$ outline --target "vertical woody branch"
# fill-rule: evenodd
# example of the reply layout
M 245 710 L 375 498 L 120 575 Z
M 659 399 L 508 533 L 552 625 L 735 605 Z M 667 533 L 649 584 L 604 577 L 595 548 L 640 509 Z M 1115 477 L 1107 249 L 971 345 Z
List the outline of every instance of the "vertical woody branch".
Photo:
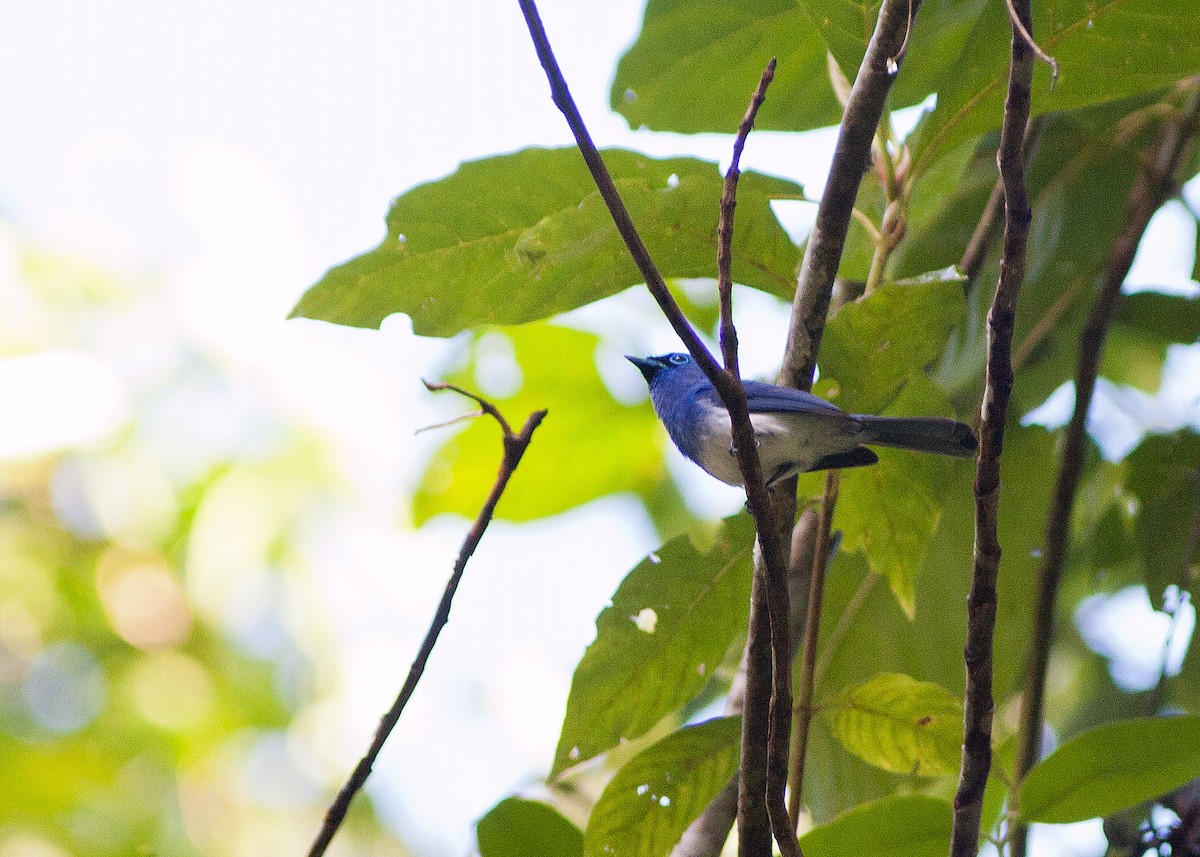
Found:
M 972 857 L 977 853 L 983 797 L 992 762 L 993 682 L 993 645 L 997 600 L 997 582 L 1001 553 L 998 537 L 1001 455 L 1009 400 L 1013 384 L 1012 339 L 1018 298 L 1025 274 L 1028 237 L 1032 217 L 1026 184 L 1022 141 L 1028 121 L 1035 56 L 1025 35 L 1031 26 L 1029 0 L 1015 0 L 1010 70 L 998 159 L 1001 178 L 1005 220 L 1000 276 L 989 312 L 985 390 L 981 410 L 980 445 L 974 489 L 975 529 L 972 580 L 967 602 L 967 639 L 964 651 L 966 679 L 962 765 L 954 803 L 950 857 Z

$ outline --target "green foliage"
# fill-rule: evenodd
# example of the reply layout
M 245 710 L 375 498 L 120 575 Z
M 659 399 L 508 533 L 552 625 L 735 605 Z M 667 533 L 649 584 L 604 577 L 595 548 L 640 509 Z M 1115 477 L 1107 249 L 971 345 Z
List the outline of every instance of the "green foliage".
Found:
M 536 854 L 546 857 L 583 857 L 583 834 L 579 829 L 552 807 L 542 802 L 514 797 L 509 797 L 500 802 L 478 821 L 476 831 L 480 857 L 525 857 Z
M 700 551 L 687 536 L 679 536 L 633 569 L 613 596 L 612 603 L 597 617 L 597 636 L 579 664 L 573 678 L 564 724 L 550 777 L 617 745 L 619 741 L 638 737 L 694 697 L 709 679 L 736 637 L 745 628 L 752 567 L 753 528 L 745 515 L 726 520 L 709 549 Z
M 635 128 L 692 133 L 711 131 L 733 133 L 743 115 L 748 97 L 771 56 L 779 58 L 775 80 L 755 122 L 761 130 L 802 130 L 835 123 L 840 115 L 839 105 L 827 83 L 826 45 L 801 5 L 791 0 L 709 0 L 699 3 L 676 0 L 649 0 L 638 39 L 618 64 L 611 94 L 611 106 Z
M 884 799 L 857 807 L 828 823 L 815 827 L 800 838 L 800 845 L 806 857 L 838 857 L 867 854 L 883 857 L 939 857 L 948 852 L 952 823 L 952 807 L 944 801 L 924 796 L 906 795 Z
M 920 372 L 943 351 L 948 336 L 963 314 L 962 278 L 952 270 L 933 273 L 919 280 L 884 285 L 865 298 L 842 307 L 828 325 L 822 344 L 820 365 L 822 377 L 816 389 L 825 398 L 851 413 L 880 413 L 890 404 L 905 381 Z
M 633 857 L 656 857 L 667 854 L 689 824 L 725 785 L 737 769 L 741 718 L 720 718 L 684 728 L 667 736 L 631 759 L 609 782 L 593 809 L 584 836 L 584 854 L 588 857 L 617 854 Z
M 1200 768 L 1200 715 L 1129 720 L 1093 729 L 1070 740 L 1033 768 L 1022 783 L 1017 806 L 1022 819 L 1051 823 L 1067 823 L 1111 814 L 1139 803 L 1159 797 L 1193 779 Z
M 477 325 L 523 323 L 563 312 L 613 294 L 642 281 L 576 149 L 533 149 L 463 164 L 452 176 L 406 191 L 394 201 L 387 218 L 388 234 L 378 247 L 329 271 L 301 300 L 292 315 L 363 327 L 377 327 L 390 313 L 407 312 L 418 335 L 448 336 Z M 656 160 L 632 151 L 608 150 L 603 157 L 646 244 L 666 277 L 710 277 L 715 271 L 717 208 L 723 180 L 715 164 L 688 158 Z M 803 199 L 801 187 L 791 182 L 747 171 L 740 180 L 735 225 L 739 238 L 733 261 L 734 280 L 784 296 L 790 295 L 799 254 L 769 208 L 770 199 Z
M 739 720 L 728 717 L 677 729 L 728 691 L 730 664 L 745 633 L 753 535 L 745 515 L 712 529 L 694 519 L 664 462 L 666 438 L 647 403 L 622 404 L 601 375 L 629 332 L 586 333 L 555 322 L 558 314 L 621 295 L 640 280 L 575 149 L 531 149 L 477 161 L 395 198 L 382 244 L 331 270 L 301 298 L 294 315 L 368 328 L 406 312 L 417 335 L 464 335 L 448 380 L 483 393 L 514 422 L 543 407 L 550 412 L 498 509 L 499 518 L 531 522 L 619 492 L 640 497 L 661 533 L 681 533 L 632 569 L 597 620 L 597 636 L 576 669 L 550 777 L 578 801 L 599 793 L 583 832 L 548 803 L 509 797 L 478 821 L 481 855 L 663 855 L 737 768 Z M 4 636 L 22 678 L 38 657 L 57 657 L 81 676 L 81 698 L 97 707 L 85 725 L 56 735 L 0 676 L 0 752 L 8 766 L 0 810 L 74 850 L 100 854 L 183 850 L 182 783 L 203 779 L 205 794 L 233 790 L 212 768 L 294 720 L 303 692 L 280 693 L 280 666 L 241 651 L 218 618 L 237 593 L 232 581 L 290 564 L 292 539 L 325 478 L 319 454 L 294 437 L 294 449 L 269 460 L 225 461 L 171 494 L 169 508 L 131 534 L 81 535 L 47 508 L 62 460 L 7 479 L 0 521 L 4 615 L 36 630 L 32 656 Z M 951 795 L 960 759 L 965 604 L 974 549 L 973 468 L 965 462 L 882 449 L 878 465 L 844 472 L 834 522 L 842 540 L 828 572 L 814 685 L 820 713 L 812 727 L 803 795 L 817 826 L 801 840 L 806 855 L 946 853 L 951 807 L 938 797 Z M 1164 118 L 1179 113 L 1178 81 L 1200 71 L 1200 7 L 1192 0 L 1062 0 L 1034 5 L 1034 37 L 1062 66 L 1056 87 L 1038 67 L 1028 177 L 1033 208 L 1026 278 L 1015 323 L 1013 407 L 1003 440 L 995 677 L 997 766 L 1012 766 L 1010 733 L 1058 463 L 1057 435 L 1019 420 L 1074 375 L 1084 319 L 1128 217 L 1126 200 Z M 864 178 L 839 275 L 864 280 L 879 249 L 872 234 L 888 210 L 905 223 L 878 289 L 841 307 L 824 332 L 817 392 L 853 413 L 979 414 L 989 306 L 999 270 L 997 238 L 972 284 L 955 272 L 996 179 L 995 156 L 1011 34 L 1004 3 L 942 0 L 921 6 L 891 99 L 894 108 L 938 97 L 907 142 L 887 135 L 895 182 L 885 187 L 879 163 Z M 1200 767 L 1200 659 L 1193 644 L 1180 674 L 1144 696 L 1121 691 L 1067 620 L 1083 598 L 1143 581 L 1155 605 L 1172 584 L 1198 595 L 1194 548 L 1200 440 L 1187 430 L 1148 438 L 1122 463 L 1087 453 L 1062 592 L 1048 720 L 1068 740 L 1024 780 L 1018 806 L 1025 820 L 1063 822 L 1102 815 L 1161 796 Z M 841 112 L 830 77 L 854 78 L 880 7 L 876 0 L 649 0 L 639 36 L 616 68 L 611 102 L 632 126 L 680 132 L 732 131 L 769 56 L 780 62 L 757 128 L 797 132 L 836 122 Z M 712 278 L 721 177 L 715 163 L 611 149 L 604 157 L 662 273 L 671 278 Z M 1200 302 L 1148 292 L 1123 297 L 1108 338 L 1102 373 L 1112 382 L 1156 390 L 1167 347 L 1200 337 Z M 800 253 L 776 219 L 770 203 L 804 197 L 794 181 L 746 172 L 739 185 L 733 271 L 735 281 L 789 301 Z M 443 512 L 474 517 L 492 484 L 502 446 L 496 424 L 482 418 L 447 437 L 428 463 L 412 505 L 418 525 Z M 133 570 L 150 573 L 190 611 L 187 633 L 166 643 L 132 639 L 111 601 L 110 583 Z M 136 454 L 72 456 L 67 463 L 88 472 L 134 469 Z M 998 818 L 1010 771 L 990 782 L 984 816 Z M 800 478 L 802 501 L 820 493 L 820 474 Z M 78 290 L 93 299 L 113 288 L 92 276 Z M 99 846 L 74 832 L 81 826 L 114 832 Z M 1188 713 L 1175 719 L 1136 717 L 1169 706 Z M 711 332 L 712 305 L 687 308 Z M 1074 738 L 1083 727 L 1123 718 Z
M 476 389 L 479 366 L 489 358 L 494 368 L 508 349 L 521 386 L 513 395 L 491 397 L 491 401 L 514 420 L 521 420 L 533 410 L 545 408 L 550 412 L 537 432 L 538 454 L 521 463 L 521 476 L 506 492 L 497 510 L 498 517 L 519 521 L 554 515 L 600 496 L 625 491 L 654 495 L 668 478 L 662 457 L 663 435 L 648 405 L 636 408 L 622 406 L 613 399 L 596 370 L 597 336 L 568 328 L 540 323 L 491 332 L 472 340 L 467 367 L 447 380 Z M 445 442 L 425 473 L 412 503 L 418 523 L 440 513 L 455 513 L 473 519 L 492 485 L 502 449 L 500 429 L 489 419 L 479 419 Z
M 1033 33 L 1040 46 L 1057 60 L 1061 76 L 1051 88 L 1049 70 L 1039 62 L 1032 90 L 1032 115 L 1053 111 L 1068 111 L 1160 89 L 1200 71 L 1200 46 L 1194 40 L 1180 39 L 1180 34 L 1200 28 L 1200 9 L 1189 0 L 1108 0 L 1069 0 L 1052 4 L 1033 4 Z M 922 121 L 914 147 L 914 169 L 919 175 L 938 158 L 964 141 L 999 126 L 1007 78 L 1010 31 L 1005 5 L 985 3 L 963 48 L 938 91 L 938 106 Z
M 957 463 L 951 459 L 898 450 L 881 450 L 878 465 L 844 472 L 834 521 L 844 532 L 844 549 L 862 552 L 873 571 L 884 576 L 908 618 L 914 617 L 916 577 L 941 515 L 944 501 L 943 487 L 951 472 L 969 470 L 965 463 Z M 887 411 L 890 416 L 947 413 L 951 405 L 932 383 L 917 374 L 909 381 Z
M 1167 587 L 1173 585 L 1190 590 L 1195 598 L 1200 592 L 1193 564 L 1197 561 L 1193 532 L 1200 508 L 1200 435 L 1186 430 L 1174 435 L 1149 437 L 1130 455 L 1128 485 L 1140 504 L 1136 522 L 1136 541 L 1143 565 L 1147 590 L 1153 603 L 1159 604 Z
M 870 763 L 891 772 L 930 776 L 954 773 L 959 766 L 962 737 L 962 706 L 958 698 L 944 687 L 928 682 L 918 681 L 904 674 L 884 673 L 820 703 L 821 709 L 830 720 L 834 736 L 851 752 Z

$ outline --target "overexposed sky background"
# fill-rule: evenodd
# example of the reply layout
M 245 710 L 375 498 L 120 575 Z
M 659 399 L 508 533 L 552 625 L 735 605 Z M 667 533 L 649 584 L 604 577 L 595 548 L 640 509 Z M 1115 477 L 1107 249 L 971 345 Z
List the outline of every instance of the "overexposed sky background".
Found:
M 200 344 L 232 368 L 250 397 L 263 396 L 318 428 L 334 449 L 354 499 L 349 508 L 324 523 L 307 544 L 321 615 L 294 634 L 306 644 L 339 651 L 341 695 L 312 711 L 300 736 L 315 781 L 338 780 L 355 762 L 398 687 L 428 622 L 463 532 L 464 522 L 441 520 L 417 533 L 406 528 L 406 495 L 433 440 L 412 433 L 444 416 L 417 380 L 436 371 L 446 344 L 413 337 L 406 319 L 394 316 L 377 332 L 283 319 L 304 290 L 327 268 L 377 244 L 391 197 L 453 170 L 460 161 L 534 145 L 568 145 L 570 132 L 552 104 L 516 3 L 355 0 L 290 3 L 253 0 L 190 2 L 46 0 L 12 6 L 0 31 L 0 101 L 7 119 L 0 141 L 0 257 L 11 261 L 17 241 L 95 262 L 120 277 L 162 284 L 162 300 L 109 335 L 94 354 L 51 354 L 37 372 L 90 391 L 85 415 L 66 437 L 48 438 L 42 426 L 63 424 L 46 397 L 44 419 L 0 439 L 0 456 L 97 442 L 128 417 L 128 390 L 148 382 L 178 336 Z M 550 762 L 572 668 L 594 633 L 593 619 L 628 568 L 653 544 L 652 532 L 633 502 L 616 497 L 533 527 L 494 526 L 470 568 L 426 677 L 386 750 L 371 787 L 382 811 L 423 855 L 461 855 L 469 846 L 471 821 L 510 790 L 535 781 Z M 599 144 L 726 159 L 727 138 L 636 134 L 606 108 L 615 61 L 638 32 L 641 0 L 595 4 L 546 0 L 541 11 L 569 83 Z M 748 144 L 743 166 L 794 177 L 819 194 L 834 135 L 825 130 L 799 138 L 759 133 Z M 780 334 L 744 338 L 746 373 L 770 373 L 784 328 L 768 303 L 746 301 L 743 321 Z M 1173 250 L 1188 243 L 1171 236 L 1168 251 L 1140 261 L 1142 281 L 1162 283 L 1191 264 Z M 216 439 L 235 430 L 221 413 L 189 401 L 175 418 L 204 426 Z M 715 511 L 737 509 L 738 493 L 695 478 L 696 501 Z M 651 317 L 629 337 L 654 352 L 674 347 L 668 328 Z M 0 390 L 28 391 L 29 365 L 0 364 Z M 1187 219 L 1179 212 L 1163 226 L 1177 237 Z M 267 753 L 264 777 L 279 774 Z

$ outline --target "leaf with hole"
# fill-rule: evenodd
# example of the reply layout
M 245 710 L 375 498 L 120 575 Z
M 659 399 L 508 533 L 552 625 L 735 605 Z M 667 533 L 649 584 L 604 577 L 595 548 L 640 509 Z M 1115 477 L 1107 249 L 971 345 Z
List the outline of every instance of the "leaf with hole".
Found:
M 390 313 L 407 313 L 417 335 L 448 336 L 481 324 L 518 324 L 565 312 L 643 282 L 576 148 L 525 150 L 466 163 L 448 177 L 411 189 L 395 199 L 387 218 L 388 234 L 379 246 L 327 272 L 301 299 L 291 315 L 362 327 L 377 327 Z M 715 274 L 716 230 L 723 179 L 715 164 L 691 158 L 656 159 L 623 149 L 603 152 L 612 177 L 664 277 L 701 277 Z M 734 280 L 791 299 L 799 253 L 771 211 L 771 199 L 802 199 L 801 187 L 785 180 L 746 171 L 739 184 L 733 267 Z
M 679 709 L 702 689 L 746 623 L 752 567 L 753 528 L 747 515 L 739 515 L 724 522 L 711 548 L 701 551 L 686 535 L 675 538 L 635 567 L 614 594 L 611 604 L 597 618 L 597 635 L 577 667 L 572 681 L 564 723 L 550 776 L 648 731 L 665 716 Z
M 594 807 L 585 830 L 584 849 L 585 857 L 664 857 L 678 841 L 683 832 L 724 786 L 737 770 L 741 721 L 739 717 L 714 719 L 678 730 L 638 754 L 623 766 L 609 782 Z

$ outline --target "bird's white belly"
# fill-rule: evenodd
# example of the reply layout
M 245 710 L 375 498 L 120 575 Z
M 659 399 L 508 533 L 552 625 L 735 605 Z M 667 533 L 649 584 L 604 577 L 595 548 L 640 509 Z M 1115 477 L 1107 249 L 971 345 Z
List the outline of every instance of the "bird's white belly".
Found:
M 855 446 L 827 420 L 815 415 L 787 414 L 751 414 L 751 421 L 755 432 L 763 475 L 769 481 L 781 468 L 801 473 L 826 456 Z M 727 484 L 741 485 L 743 480 L 736 458 L 732 451 L 732 435 L 727 411 L 715 407 L 710 409 L 703 424 L 699 463 L 708 473 Z

